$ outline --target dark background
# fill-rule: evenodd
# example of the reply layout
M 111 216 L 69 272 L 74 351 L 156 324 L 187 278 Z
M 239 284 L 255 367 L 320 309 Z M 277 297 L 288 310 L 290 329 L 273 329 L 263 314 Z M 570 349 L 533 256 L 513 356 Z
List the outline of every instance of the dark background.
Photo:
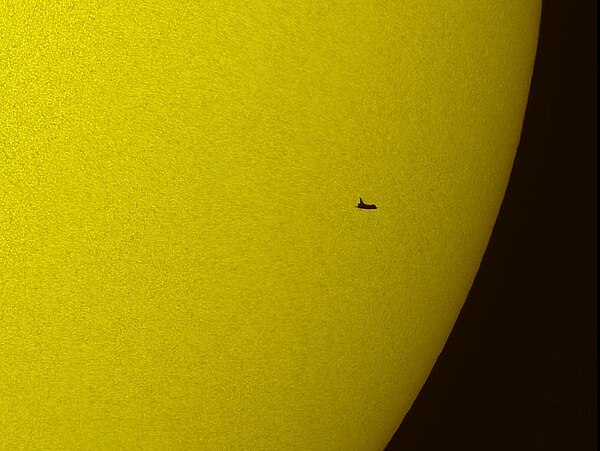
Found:
M 523 131 L 510 182 L 492 237 L 472 289 L 446 346 L 411 410 L 389 444 L 387 450 L 420 451 L 440 450 L 515 451 L 590 451 L 596 449 L 596 281 L 596 183 L 596 95 L 596 0 L 544 0 L 539 44 Z

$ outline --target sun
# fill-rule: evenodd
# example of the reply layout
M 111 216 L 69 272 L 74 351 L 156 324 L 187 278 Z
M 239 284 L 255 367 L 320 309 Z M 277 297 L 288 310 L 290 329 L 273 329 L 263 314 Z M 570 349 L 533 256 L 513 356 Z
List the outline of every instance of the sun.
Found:
M 216 1 L 128 2 L 5 2 L 0 8 L 0 263 L 0 449 L 383 450 L 428 376 L 460 311 L 488 241 L 507 184 L 520 133 L 536 46 L 541 2 L 472 0 Z

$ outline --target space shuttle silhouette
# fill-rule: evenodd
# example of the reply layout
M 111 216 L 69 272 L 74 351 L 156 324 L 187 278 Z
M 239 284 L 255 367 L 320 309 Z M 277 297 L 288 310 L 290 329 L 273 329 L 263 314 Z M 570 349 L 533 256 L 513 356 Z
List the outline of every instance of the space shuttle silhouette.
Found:
M 362 198 L 360 198 L 360 202 L 359 203 L 356 207 L 362 209 L 377 209 L 377 206 L 374 204 L 366 204 L 364 203 Z

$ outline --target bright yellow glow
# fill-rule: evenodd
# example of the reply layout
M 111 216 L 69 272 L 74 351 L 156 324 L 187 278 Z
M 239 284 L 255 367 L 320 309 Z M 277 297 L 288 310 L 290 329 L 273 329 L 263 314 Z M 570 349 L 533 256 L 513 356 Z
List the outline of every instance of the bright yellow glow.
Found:
M 0 4 L 0 450 L 377 450 L 383 448 L 407 411 L 435 361 L 463 303 L 487 243 L 505 189 L 519 137 L 536 44 L 540 0 L 444 0 L 60 1 L 4 0 Z M 378 206 L 376 210 L 355 209 L 359 197 Z

